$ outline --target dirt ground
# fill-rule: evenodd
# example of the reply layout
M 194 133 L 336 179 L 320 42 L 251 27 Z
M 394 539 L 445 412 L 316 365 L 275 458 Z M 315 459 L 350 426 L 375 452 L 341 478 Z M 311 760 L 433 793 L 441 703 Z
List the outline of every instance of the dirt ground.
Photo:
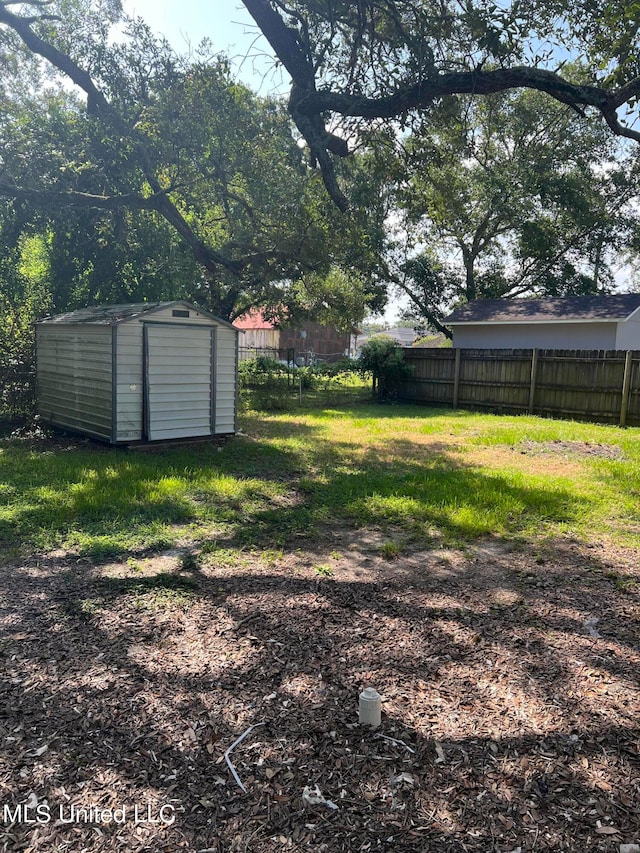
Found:
M 558 539 L 534 547 L 490 541 L 462 550 L 408 550 L 391 561 L 380 556 L 386 538 L 376 530 L 327 529 L 323 542 L 301 543 L 297 551 L 267 555 L 247 552 L 236 562 L 223 549 L 189 559 L 175 552 L 103 566 L 58 553 L 0 569 L 0 658 L 3 666 L 0 705 L 0 850 L 9 851 L 339 851 L 619 851 L 621 844 L 640 844 L 639 560 L 637 552 Z M 358 693 L 370 685 L 382 693 L 382 726 L 374 731 L 358 725 Z M 246 730 L 247 736 L 227 754 L 239 780 L 235 780 L 224 754 Z

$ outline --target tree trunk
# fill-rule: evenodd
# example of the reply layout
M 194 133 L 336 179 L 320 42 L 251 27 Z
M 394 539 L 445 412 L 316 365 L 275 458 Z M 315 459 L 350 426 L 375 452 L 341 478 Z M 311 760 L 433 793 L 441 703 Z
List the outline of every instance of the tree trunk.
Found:
M 467 249 L 463 247 L 462 251 L 463 255 L 463 262 L 465 270 L 465 294 L 467 301 L 471 301 L 477 298 L 477 292 L 475 278 L 475 272 L 474 268 L 475 258 L 473 254 Z

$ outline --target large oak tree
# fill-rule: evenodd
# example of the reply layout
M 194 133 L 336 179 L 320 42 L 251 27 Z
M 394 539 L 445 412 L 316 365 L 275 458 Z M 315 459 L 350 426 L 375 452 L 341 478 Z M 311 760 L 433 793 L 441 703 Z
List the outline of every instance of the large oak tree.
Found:
M 406 138 L 393 175 L 399 220 L 412 257 L 394 276 L 399 288 L 409 297 L 413 315 L 442 329 L 438 321 L 452 306 L 478 298 L 583 294 L 610 291 L 615 285 L 615 274 L 628 254 L 629 239 L 638 228 L 636 159 L 600 125 L 570 114 L 569 108 L 528 89 L 477 98 L 454 95 Z
M 349 153 L 348 141 L 357 135 L 360 123 L 393 120 L 410 123 L 414 116 L 424 115 L 450 95 L 463 94 L 481 96 L 513 89 L 534 89 L 573 109 L 575 113 L 604 123 L 613 134 L 640 142 L 640 130 L 624 111 L 634 111 L 640 91 L 640 13 L 639 4 L 609 0 L 513 0 L 504 3 L 490 0 L 384 0 L 242 0 L 292 79 L 289 111 L 310 146 L 312 158 L 320 165 L 326 188 L 341 210 L 348 207 L 348 194 L 336 175 L 335 160 Z M 582 59 L 588 69 L 588 80 L 574 77 L 566 59 Z
M 308 274 L 318 279 L 336 269 L 357 267 L 366 286 L 363 303 L 380 301 L 384 290 L 376 284 L 378 255 L 384 239 L 381 214 L 370 215 L 379 197 L 369 192 L 369 204 L 342 218 L 324 192 L 318 173 L 310 170 L 282 104 L 259 97 L 233 79 L 225 59 L 205 53 L 180 58 L 140 21 L 125 21 L 117 0 L 62 0 L 22 3 L 0 0 L 0 60 L 12 73 L 0 87 L 3 119 L 0 123 L 0 195 L 17 203 L 48 212 L 52 230 L 60 237 L 60 211 L 75 211 L 66 216 L 67 257 L 73 252 L 73 220 L 80 215 L 77 234 L 86 234 L 86 219 L 113 251 L 102 267 L 106 275 L 125 260 L 116 256 L 131 247 L 130 260 L 154 248 L 154 233 L 173 251 L 158 251 L 158 261 L 174 257 L 175 236 L 179 237 L 200 269 L 187 294 L 229 320 L 253 306 L 295 298 L 296 287 L 286 287 Z M 367 183 L 355 159 L 346 164 L 341 175 L 356 196 Z M 120 37 L 114 42 L 109 28 L 119 21 Z M 76 249 L 78 262 L 86 254 Z

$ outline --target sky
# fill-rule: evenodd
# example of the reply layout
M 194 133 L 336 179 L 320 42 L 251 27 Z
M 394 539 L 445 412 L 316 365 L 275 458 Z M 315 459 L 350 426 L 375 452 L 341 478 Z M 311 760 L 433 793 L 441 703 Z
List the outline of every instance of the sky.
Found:
M 258 32 L 256 25 L 244 6 L 237 0 L 161 0 L 122 0 L 126 14 L 140 16 L 147 22 L 153 31 L 166 37 L 176 51 L 182 53 L 196 47 L 204 37 L 210 39 L 215 51 L 223 51 L 228 54 L 240 79 L 263 95 L 269 95 L 279 90 L 285 92 L 287 80 L 283 78 L 282 72 L 274 68 L 273 54 L 268 43 Z

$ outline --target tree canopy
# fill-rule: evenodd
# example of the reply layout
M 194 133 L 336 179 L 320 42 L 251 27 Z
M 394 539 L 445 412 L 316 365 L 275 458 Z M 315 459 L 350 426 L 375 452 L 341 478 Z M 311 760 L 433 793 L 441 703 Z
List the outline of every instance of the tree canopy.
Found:
M 528 89 L 474 99 L 469 96 L 453 96 L 407 137 L 394 173 L 396 203 L 408 245 L 405 254 L 410 257 L 395 278 L 400 288 L 409 296 L 414 315 L 438 327 L 443 312 L 454 304 L 478 298 L 581 294 L 606 291 L 613 286 L 615 273 L 638 220 L 632 200 L 638 195 L 634 160 L 602 126 L 571 115 L 567 107 Z
M 616 248 L 625 234 L 621 212 L 634 191 L 632 169 L 619 164 L 611 139 L 640 140 L 634 121 L 640 78 L 637 7 L 606 0 L 547 0 L 496 2 L 489 0 L 242 0 L 293 79 L 287 113 L 280 102 L 259 97 L 234 79 L 225 58 L 213 55 L 210 44 L 188 57 L 178 56 L 140 21 L 124 18 L 119 0 L 0 0 L 0 108 L 0 187 L 2 228 L 19 229 L 18 253 L 44 252 L 55 307 L 88 300 L 186 296 L 231 319 L 253 306 L 279 304 L 350 324 L 384 303 L 384 280 L 399 280 L 387 239 L 399 207 L 410 235 L 402 273 L 429 318 L 454 299 L 605 287 L 612 278 L 606 246 Z M 465 276 L 447 267 L 452 245 Z
M 120 280 L 126 297 L 139 292 L 141 275 L 147 285 L 146 297 L 165 294 L 167 282 L 173 276 L 173 295 L 189 296 L 230 320 L 252 306 L 295 298 L 296 288 L 285 286 L 308 274 L 320 278 L 342 268 L 350 271 L 356 263 L 365 288 L 363 304 L 379 304 L 385 293 L 378 283 L 377 258 L 384 239 L 380 216 L 369 215 L 379 196 L 370 192 L 368 204 L 336 225 L 337 213 L 297 143 L 288 115 L 279 103 L 258 96 L 234 80 L 225 58 L 213 55 L 209 44 L 192 57 L 178 57 L 139 20 L 124 20 L 118 3 L 77 0 L 25 3 L 2 0 L 0 7 L 1 60 L 13 73 L 0 90 L 4 117 L 0 125 L 0 196 L 42 212 L 40 226 L 49 242 L 50 260 L 63 266 L 75 255 L 78 267 L 84 266 L 84 286 L 92 297 L 106 289 L 88 275 L 96 251 L 102 261 L 92 266 L 107 273 L 113 289 Z M 365 184 L 357 157 L 341 169 L 342 179 L 357 196 Z M 120 20 L 121 39 L 110 39 L 110 24 Z M 178 238 L 189 252 L 176 250 Z M 86 220 L 91 222 L 92 237 L 88 238 Z
M 416 116 L 427 113 L 449 96 L 459 94 L 482 96 L 514 89 L 536 89 L 561 104 L 570 106 L 574 113 L 605 124 L 612 134 L 640 142 L 640 131 L 633 123 L 640 87 L 640 9 L 637 4 L 606 0 L 542 0 L 495 2 L 491 0 L 356 0 L 243 0 L 245 6 L 292 78 L 289 111 L 309 144 L 312 158 L 320 165 L 326 188 L 340 209 L 348 208 L 348 192 L 336 175 L 335 158 L 346 156 L 362 122 L 393 119 L 409 123 Z M 588 75 L 575 76 L 571 61 L 582 59 Z

